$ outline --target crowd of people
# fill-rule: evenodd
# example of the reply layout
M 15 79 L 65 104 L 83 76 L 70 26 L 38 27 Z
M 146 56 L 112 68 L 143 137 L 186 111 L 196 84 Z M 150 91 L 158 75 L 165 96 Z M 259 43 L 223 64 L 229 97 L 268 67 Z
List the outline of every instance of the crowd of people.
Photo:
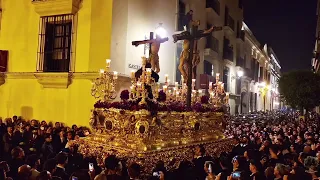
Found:
M 133 163 L 127 164 L 124 159 L 119 159 L 114 155 L 109 155 L 102 164 L 97 162 L 96 157 L 85 157 L 77 151 L 77 145 L 71 142 L 75 139 L 86 136 L 90 133 L 89 129 L 74 125 L 70 128 L 58 122 L 54 124 L 33 120 L 29 122 L 18 117 L 8 118 L 3 121 L 0 119 L 0 165 L 0 179 L 29 180 L 48 180 L 53 179 L 70 180 L 102 180 L 143 179 L 158 179 L 165 180 L 170 179 L 203 180 L 297 180 L 319 179 L 320 171 L 318 174 L 320 155 L 319 118 L 317 114 L 309 114 L 301 119 L 296 112 L 272 111 L 233 116 L 228 118 L 225 133 L 228 137 L 233 138 L 238 142 L 231 152 L 222 152 L 219 157 L 207 156 L 205 147 L 199 146 L 195 147 L 193 161 L 187 160 L 179 162 L 170 162 L 168 166 L 160 160 L 149 175 L 142 174 L 143 164 Z

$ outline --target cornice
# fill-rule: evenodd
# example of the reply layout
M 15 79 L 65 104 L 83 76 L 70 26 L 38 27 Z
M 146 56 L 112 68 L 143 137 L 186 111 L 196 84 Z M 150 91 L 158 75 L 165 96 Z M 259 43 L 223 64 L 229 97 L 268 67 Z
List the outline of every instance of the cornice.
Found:
M 34 4 L 35 10 L 40 16 L 51 16 L 56 15 L 71 14 L 75 14 L 78 12 L 82 0 L 33 0 L 32 2 L 33 6 Z

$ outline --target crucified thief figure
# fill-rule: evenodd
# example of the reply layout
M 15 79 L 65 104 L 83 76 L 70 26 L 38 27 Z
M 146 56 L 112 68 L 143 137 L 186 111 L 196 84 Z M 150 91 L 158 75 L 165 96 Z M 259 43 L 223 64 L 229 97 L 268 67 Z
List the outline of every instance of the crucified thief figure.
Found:
M 180 59 L 179 67 L 178 68 L 186 83 L 187 81 L 187 73 L 186 69 L 193 68 L 197 65 L 197 61 L 199 61 L 198 56 L 198 50 L 194 48 L 198 47 L 196 42 L 195 45 L 192 49 L 194 52 L 193 63 L 193 67 L 185 67 L 185 63 L 186 65 L 189 57 L 189 53 L 190 43 L 189 39 L 185 39 L 183 42 L 183 51 L 181 52 Z M 202 38 L 203 37 L 205 37 L 210 34 L 214 30 L 214 26 L 213 25 L 210 29 L 206 30 L 200 30 L 197 32 L 197 36 L 196 40 L 198 40 Z M 192 24 L 196 24 L 199 25 L 199 21 L 195 22 L 193 20 Z M 189 34 L 188 30 L 182 33 L 185 34 Z
M 159 58 L 158 51 L 159 53 L 161 43 L 163 43 L 169 40 L 168 37 L 164 38 L 162 38 L 158 35 L 157 34 L 155 39 L 146 40 L 142 41 L 134 41 L 133 40 L 132 45 L 137 46 L 142 45 L 140 44 L 145 44 L 150 43 L 151 47 L 151 51 L 149 57 L 149 61 L 151 64 L 151 69 L 157 73 L 161 72 L 160 71 Z

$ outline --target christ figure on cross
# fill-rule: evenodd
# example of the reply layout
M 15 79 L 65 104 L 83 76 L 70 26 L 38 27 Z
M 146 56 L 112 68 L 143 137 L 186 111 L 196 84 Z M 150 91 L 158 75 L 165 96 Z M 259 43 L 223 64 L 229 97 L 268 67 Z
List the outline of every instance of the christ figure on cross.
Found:
M 162 38 L 158 35 L 157 34 L 155 39 L 146 40 L 142 41 L 133 41 L 131 45 L 138 46 L 142 44 L 150 43 L 151 47 L 151 50 L 149 56 L 149 61 L 151 64 L 151 69 L 157 73 L 161 72 L 160 71 L 159 58 L 158 51 L 159 53 L 161 43 L 163 43 L 169 40 L 168 37 L 164 38 Z

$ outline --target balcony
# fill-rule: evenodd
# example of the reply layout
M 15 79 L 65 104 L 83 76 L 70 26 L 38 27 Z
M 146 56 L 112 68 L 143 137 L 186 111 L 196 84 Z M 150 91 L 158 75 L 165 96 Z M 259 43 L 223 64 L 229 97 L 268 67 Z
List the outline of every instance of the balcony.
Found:
M 225 18 L 225 24 L 224 28 L 226 31 L 230 33 L 234 33 L 235 31 L 235 22 L 233 18 L 229 15 L 227 14 Z
M 245 40 L 245 31 L 243 30 L 238 30 L 237 35 L 237 42 L 244 42 Z
M 245 64 L 245 62 L 244 58 L 240 57 L 237 57 L 236 62 L 236 66 L 238 66 L 242 68 L 244 68 Z
M 41 16 L 50 16 L 68 14 L 76 14 L 78 11 L 80 7 L 81 0 L 32 0 L 32 4 L 34 5 L 35 9 L 36 12 Z
M 234 52 L 233 54 L 233 49 L 229 47 L 225 47 L 227 48 L 224 48 L 223 55 L 223 59 L 225 60 L 229 60 L 227 61 L 233 62 Z
M 207 22 L 211 24 L 218 24 L 216 23 L 220 21 L 220 2 L 217 0 L 206 0 L 206 12 Z
M 204 55 L 207 56 L 209 56 L 210 59 L 219 59 L 219 40 L 212 36 L 210 36 L 206 38 L 207 42 L 206 40 L 206 47 L 204 51 Z

